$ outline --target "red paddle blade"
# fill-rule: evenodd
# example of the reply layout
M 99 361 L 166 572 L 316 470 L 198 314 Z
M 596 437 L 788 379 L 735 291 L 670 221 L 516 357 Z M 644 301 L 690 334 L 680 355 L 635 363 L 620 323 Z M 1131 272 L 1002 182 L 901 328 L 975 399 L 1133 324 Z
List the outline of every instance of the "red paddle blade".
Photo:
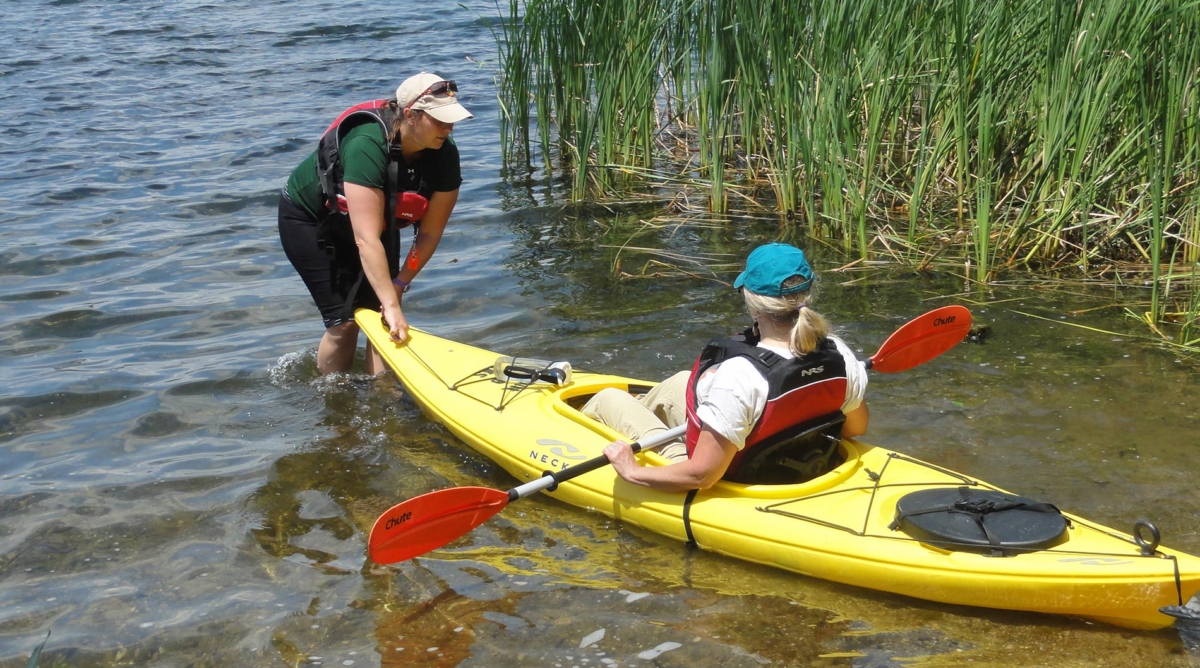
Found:
M 965 337 L 971 328 L 972 318 L 969 310 L 960 305 L 950 305 L 933 310 L 907 323 L 891 335 L 869 361 L 869 368 L 884 373 L 893 373 L 904 371 L 933 359 L 958 343 Z
M 368 545 L 368 557 L 378 564 L 391 564 L 419 556 L 438 548 L 464 535 L 502 510 L 510 502 L 507 492 L 479 487 L 458 487 L 427 493 L 393 506 L 376 520 L 370 533 Z

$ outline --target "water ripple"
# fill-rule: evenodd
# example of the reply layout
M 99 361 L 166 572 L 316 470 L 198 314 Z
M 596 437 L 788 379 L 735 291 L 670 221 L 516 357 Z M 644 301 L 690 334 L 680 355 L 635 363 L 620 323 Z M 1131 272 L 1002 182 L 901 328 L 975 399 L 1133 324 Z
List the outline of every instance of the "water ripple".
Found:
M 83 310 L 76 309 L 58 312 L 51 315 L 15 323 L 5 329 L 15 329 L 26 337 L 42 339 L 47 338 L 60 338 L 77 339 L 93 337 L 103 333 L 118 331 L 129 326 L 152 321 L 189 315 L 195 311 L 187 310 L 142 310 L 134 313 L 112 314 L 93 309 Z
M 242 210 L 248 207 L 276 205 L 279 197 L 279 190 L 268 191 L 268 192 L 186 206 L 180 208 L 178 212 L 172 214 L 173 218 L 188 220 L 200 217 L 222 217 Z
M 36 426 L 46 421 L 81 415 L 97 409 L 115 406 L 142 395 L 141 391 L 113 389 L 88 392 L 56 392 L 32 396 L 22 396 L 0 399 L 0 407 L 9 407 L 8 411 L 0 417 L 0 442 L 14 439 L 19 435 L 33 431 Z
M 53 254 L 40 256 L 24 260 L 5 263 L 0 270 L 0 275 L 33 276 L 45 276 L 59 273 L 64 269 L 108 262 L 115 259 L 139 256 L 134 252 L 122 250 L 116 250 L 100 253 L 78 255 L 61 258 Z
M 36 290 L 28 292 L 22 293 L 0 294 L 0 301 L 7 302 L 34 301 L 51 300 L 69 296 L 74 293 L 61 290 Z

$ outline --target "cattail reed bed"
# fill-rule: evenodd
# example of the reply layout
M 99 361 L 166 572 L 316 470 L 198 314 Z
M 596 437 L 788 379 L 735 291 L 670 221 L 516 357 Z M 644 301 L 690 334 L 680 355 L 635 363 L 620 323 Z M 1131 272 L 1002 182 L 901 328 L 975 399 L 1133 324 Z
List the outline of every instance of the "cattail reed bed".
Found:
M 850 3 L 821 0 L 511 0 L 497 31 L 505 160 L 515 169 L 543 169 L 569 178 L 572 199 L 619 197 L 647 188 L 690 194 L 675 205 L 716 212 L 773 210 L 782 224 L 837 243 L 854 256 L 927 265 L 932 255 L 969 262 L 970 279 L 985 284 L 1006 268 L 1094 272 L 1139 262 L 1149 268 L 1151 325 L 1168 313 L 1189 314 L 1194 339 L 1200 233 L 1200 0 L 862 0 Z

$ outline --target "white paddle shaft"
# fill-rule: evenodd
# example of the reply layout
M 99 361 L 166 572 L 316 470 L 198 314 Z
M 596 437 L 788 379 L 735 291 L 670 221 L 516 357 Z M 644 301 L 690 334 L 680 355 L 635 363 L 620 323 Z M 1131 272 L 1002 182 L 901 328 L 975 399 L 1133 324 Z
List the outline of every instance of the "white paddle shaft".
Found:
M 510 499 L 522 498 L 541 491 L 555 487 L 559 483 L 602 467 L 610 463 L 603 454 L 597 457 L 572 467 L 544 475 L 537 479 L 516 487 L 509 491 Z M 639 452 L 654 449 L 684 435 L 686 431 L 686 424 L 646 437 L 642 441 L 632 444 L 632 449 L 635 454 Z

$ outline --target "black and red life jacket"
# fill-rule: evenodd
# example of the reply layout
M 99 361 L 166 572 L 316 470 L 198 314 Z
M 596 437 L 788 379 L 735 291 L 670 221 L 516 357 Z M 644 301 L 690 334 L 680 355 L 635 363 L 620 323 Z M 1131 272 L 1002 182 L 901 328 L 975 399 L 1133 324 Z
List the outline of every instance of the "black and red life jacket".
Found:
M 322 196 L 326 198 L 325 205 L 330 212 L 345 211 L 345 207 L 339 206 L 338 197 L 344 202 L 343 170 L 340 153 L 341 142 L 351 130 L 365 123 L 378 123 L 385 138 L 389 135 L 395 116 L 394 112 L 388 107 L 388 100 L 373 100 L 352 106 L 341 113 L 322 134 L 317 151 L 317 170 Z M 393 162 L 389 145 L 388 163 Z
M 348 208 L 344 194 L 343 169 L 340 152 L 341 143 L 351 130 L 366 123 L 376 123 L 381 127 L 385 139 L 389 134 L 397 114 L 389 108 L 389 100 L 383 99 L 359 103 L 342 112 L 324 132 L 317 148 L 317 172 L 321 191 L 328 214 L 323 222 L 340 219 L 348 224 Z M 396 142 L 389 145 L 384 193 L 385 197 L 385 229 L 381 239 L 387 252 L 391 274 L 395 276 L 399 270 L 397 230 L 419 222 L 425 213 L 432 190 L 422 182 L 418 191 L 399 192 L 398 161 L 402 161 L 400 145 Z M 332 230 L 326 230 L 323 236 L 327 236 Z
M 744 448 L 735 455 L 724 477 L 735 476 L 746 454 L 757 444 L 787 429 L 840 410 L 845 401 L 848 381 L 845 360 L 832 339 L 823 340 L 814 351 L 802 356 L 789 359 L 756 345 L 759 339 L 748 330 L 741 335 L 711 341 L 701 353 L 692 370 L 686 389 L 687 424 L 686 443 L 688 457 L 692 455 L 702 427 L 696 412 L 698 405 L 696 388 L 700 378 L 710 368 L 728 359 L 739 356 L 747 358 L 767 381 L 769 389 L 765 408 L 747 438 Z

